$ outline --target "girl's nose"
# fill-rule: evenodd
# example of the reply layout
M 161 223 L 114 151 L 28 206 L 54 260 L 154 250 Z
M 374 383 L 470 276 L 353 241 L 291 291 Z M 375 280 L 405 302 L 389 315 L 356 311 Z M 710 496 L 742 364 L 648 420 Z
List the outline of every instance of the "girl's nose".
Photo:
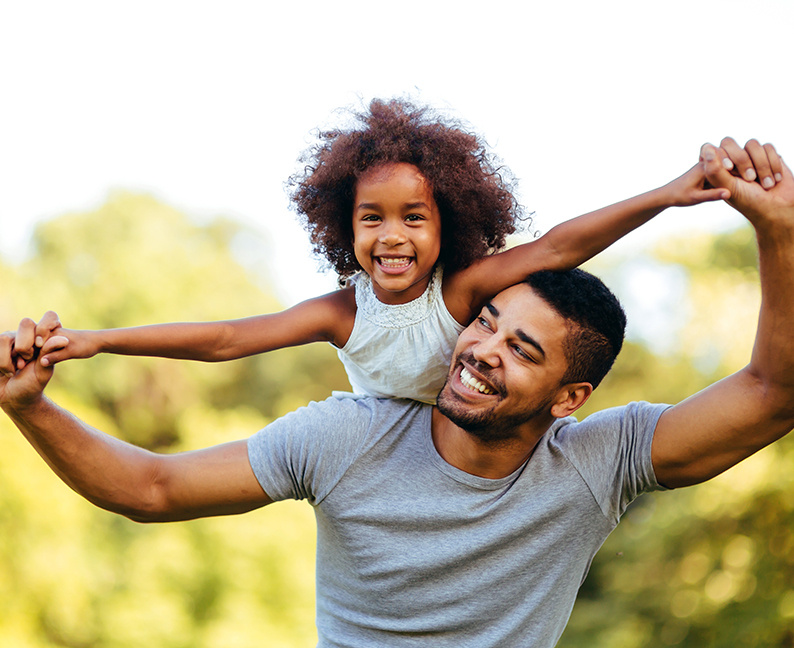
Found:
M 390 247 L 394 247 L 406 241 L 406 238 L 402 229 L 399 225 L 384 224 L 379 237 L 380 242 Z

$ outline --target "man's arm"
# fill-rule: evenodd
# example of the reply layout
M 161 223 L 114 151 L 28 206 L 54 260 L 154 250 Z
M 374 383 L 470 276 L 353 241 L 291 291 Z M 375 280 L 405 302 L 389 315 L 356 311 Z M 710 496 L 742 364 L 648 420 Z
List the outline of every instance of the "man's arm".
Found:
M 755 229 L 759 251 L 759 265 L 762 298 L 757 333 L 750 363 L 740 371 L 720 381 L 665 412 L 658 423 L 653 442 L 652 459 L 658 481 L 668 487 L 691 485 L 711 478 L 785 435 L 794 427 L 794 274 L 794 177 L 770 146 L 762 147 L 753 141 L 748 143 L 743 163 L 741 149 L 731 140 L 723 140 L 721 149 L 705 145 L 702 155 L 707 177 L 712 186 L 727 188 L 731 193 L 730 203 L 749 219 Z M 737 166 L 745 178 L 780 178 L 776 184 L 765 182 L 766 190 L 761 184 L 741 179 L 727 171 L 731 163 L 722 164 L 729 156 L 741 162 Z
M 53 403 L 43 395 L 43 390 L 52 376 L 53 368 L 43 366 L 38 358 L 32 358 L 20 371 L 15 365 L 17 351 L 29 354 L 30 349 L 24 348 L 32 338 L 30 332 L 33 322 L 26 319 L 17 335 L 5 334 L 0 338 L 0 406 L 58 476 L 75 491 L 98 506 L 138 521 L 170 521 L 240 513 L 266 505 L 272 501 L 261 487 L 252 470 L 248 458 L 246 441 L 238 441 L 198 451 L 169 455 L 151 453 L 96 430 Z

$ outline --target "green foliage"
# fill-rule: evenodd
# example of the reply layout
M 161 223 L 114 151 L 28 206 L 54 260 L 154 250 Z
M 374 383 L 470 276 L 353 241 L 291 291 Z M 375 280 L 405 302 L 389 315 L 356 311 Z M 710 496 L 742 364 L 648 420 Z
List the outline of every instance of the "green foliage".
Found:
M 74 647 L 78 648 L 306 646 L 314 645 L 314 526 L 311 509 L 303 503 L 284 503 L 242 516 L 165 525 L 141 526 L 92 507 L 63 486 L 3 416 L 0 431 L 0 645 L 12 648 Z M 794 442 L 785 439 L 710 482 L 690 489 L 644 496 L 634 504 L 595 560 L 560 645 L 567 648 L 794 646 L 794 471 Z M 36 317 L 51 307 L 72 328 L 116 327 L 164 321 L 222 319 L 278 310 L 264 277 L 241 262 L 237 250 L 265 244 L 237 224 L 221 220 L 200 226 L 148 196 L 117 194 L 95 213 L 68 215 L 44 224 L 36 231 L 34 255 L 18 268 L 0 262 L 0 316 L 10 328 L 22 314 Z M 245 360 L 211 365 L 175 361 L 103 356 L 59 365 L 50 391 L 54 399 L 97 427 L 148 447 L 174 452 L 247 436 L 276 416 L 348 384 L 329 345 L 310 345 Z M 637 340 L 630 341 L 613 369 L 582 414 L 637 399 L 675 403 L 745 363 L 749 355 L 758 303 L 755 251 L 749 228 L 714 238 L 694 238 L 664 242 L 655 252 L 655 261 L 682 267 L 688 279 L 687 300 L 674 315 L 685 320 L 672 350 L 659 357 Z M 619 269 L 602 268 L 607 282 Z
M 0 645 L 23 648 L 51 646 L 123 648 L 145 646 L 192 648 L 312 645 L 316 640 L 313 591 L 314 525 L 311 509 L 303 503 L 283 503 L 245 516 L 158 526 L 141 526 L 92 507 L 65 487 L 39 459 L 4 416 L 0 421 L 0 616 Z M 241 264 L 234 252 L 242 246 L 265 243 L 238 225 L 221 219 L 201 226 L 145 195 L 117 194 L 95 213 L 69 215 L 44 224 L 36 230 L 32 257 L 16 269 L 0 263 L 0 312 L 8 329 L 24 314 L 36 318 L 49 308 L 57 311 L 65 325 L 72 328 L 120 327 L 156 322 L 223 319 L 279 310 L 265 279 Z M 328 345 L 311 345 L 238 361 L 211 365 L 155 359 L 105 356 L 59 365 L 50 392 L 54 399 L 93 425 L 146 447 L 172 452 L 246 437 L 274 418 L 314 399 L 326 398 L 332 389 L 350 388 L 333 351 Z
M 794 474 L 790 468 L 794 460 L 794 439 L 786 438 L 709 482 L 692 488 L 643 496 L 634 503 L 596 557 L 559 646 L 566 648 L 629 648 L 678 646 L 686 648 L 752 646 L 794 646 Z M 747 228 L 720 236 L 665 241 L 656 251 L 657 260 L 682 265 L 688 276 L 688 303 L 682 311 L 689 314 L 675 348 L 662 358 L 635 344 L 628 344 L 612 371 L 586 408 L 588 412 L 638 399 L 675 403 L 748 362 L 758 311 L 758 286 L 756 252 L 751 229 Z

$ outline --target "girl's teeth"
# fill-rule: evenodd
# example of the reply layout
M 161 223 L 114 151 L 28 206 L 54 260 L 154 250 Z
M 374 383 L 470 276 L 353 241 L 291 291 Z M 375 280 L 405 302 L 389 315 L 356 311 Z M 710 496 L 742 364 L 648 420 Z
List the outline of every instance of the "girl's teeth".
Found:
M 406 265 L 410 262 L 410 258 L 388 258 L 380 257 L 380 263 L 385 266 L 391 266 L 395 267 L 399 266 Z
M 495 392 L 478 380 L 472 376 L 470 372 L 463 366 L 460 373 L 461 382 L 470 388 L 478 391 L 484 394 L 493 394 Z

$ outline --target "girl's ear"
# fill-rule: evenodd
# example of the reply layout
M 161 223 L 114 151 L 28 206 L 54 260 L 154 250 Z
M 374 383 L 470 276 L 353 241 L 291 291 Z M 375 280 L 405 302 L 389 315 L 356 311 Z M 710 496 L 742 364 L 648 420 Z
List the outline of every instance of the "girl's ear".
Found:
M 577 383 L 571 383 L 563 386 L 560 390 L 557 398 L 552 405 L 551 410 L 551 414 L 556 418 L 563 418 L 571 415 L 586 403 L 592 393 L 593 389 L 592 385 L 587 382 L 581 382 Z

